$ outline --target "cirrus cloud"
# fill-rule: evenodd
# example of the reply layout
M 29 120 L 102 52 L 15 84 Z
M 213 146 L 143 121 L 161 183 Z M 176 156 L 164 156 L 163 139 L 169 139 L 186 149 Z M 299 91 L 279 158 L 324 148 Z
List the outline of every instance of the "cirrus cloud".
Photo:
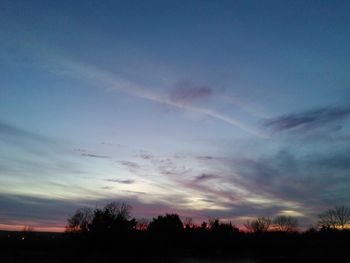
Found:
M 350 107 L 341 107 L 337 106 L 335 107 L 324 107 L 312 110 L 299 113 L 286 115 L 271 119 L 263 123 L 264 127 L 269 128 L 276 132 L 280 132 L 292 130 L 303 131 L 311 130 L 331 124 L 349 117 L 350 113 Z

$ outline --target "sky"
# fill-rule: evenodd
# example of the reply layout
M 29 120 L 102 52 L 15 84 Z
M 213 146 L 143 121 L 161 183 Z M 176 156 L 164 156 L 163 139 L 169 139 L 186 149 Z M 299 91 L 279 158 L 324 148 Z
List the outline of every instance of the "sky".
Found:
M 44 231 L 62 231 L 69 216 L 81 207 L 101 207 L 112 201 L 126 202 L 133 207 L 132 215 L 137 218 L 151 218 L 167 212 L 174 212 L 198 222 L 216 217 L 241 225 L 254 217 L 285 215 L 298 218 L 301 227 L 308 227 L 316 222 L 318 214 L 329 208 L 350 203 L 350 1 L 132 1 L 80 1 L 0 0 L 0 229 L 21 229 L 26 225 Z

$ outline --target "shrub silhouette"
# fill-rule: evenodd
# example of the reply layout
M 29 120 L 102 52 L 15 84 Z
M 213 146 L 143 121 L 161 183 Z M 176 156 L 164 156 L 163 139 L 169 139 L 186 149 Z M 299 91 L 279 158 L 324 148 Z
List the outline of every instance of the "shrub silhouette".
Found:
M 175 234 L 181 232 L 183 229 L 183 224 L 180 218 L 177 214 L 167 214 L 164 216 L 158 216 L 157 218 L 153 218 L 148 227 L 148 231 L 151 233 L 158 233 Z
M 209 230 L 210 228 L 210 233 L 213 238 L 219 242 L 218 240 L 224 240 L 228 241 L 231 238 L 237 233 L 239 233 L 239 229 L 234 225 L 230 222 L 226 223 L 222 222 L 221 223 L 219 219 L 213 219 L 215 220 L 210 220 L 209 225 L 210 225 Z

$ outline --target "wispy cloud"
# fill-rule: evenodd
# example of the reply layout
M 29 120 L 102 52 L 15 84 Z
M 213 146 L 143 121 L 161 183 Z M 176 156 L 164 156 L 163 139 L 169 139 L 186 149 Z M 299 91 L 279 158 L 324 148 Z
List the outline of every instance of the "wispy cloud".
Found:
M 216 158 L 212 156 L 211 156 L 197 156 L 196 158 L 200 160 L 212 160 Z
M 147 153 L 142 153 L 138 156 L 142 159 L 146 160 L 150 160 L 155 157 L 151 154 Z
M 316 150 L 311 154 L 303 155 L 295 153 L 291 150 L 286 149 L 267 156 L 252 155 L 250 158 L 241 158 L 237 156 L 229 161 L 223 163 L 222 171 L 226 165 L 227 170 L 223 172 L 231 184 L 250 193 L 244 198 L 254 204 L 259 204 L 267 208 L 277 204 L 283 210 L 292 210 L 302 213 L 306 216 L 312 216 L 314 217 L 324 209 L 328 207 L 343 203 L 350 197 L 347 189 L 350 184 L 348 173 L 350 165 L 346 157 L 349 153 L 349 149 L 333 152 L 320 152 Z
M 103 155 L 94 154 L 88 153 L 83 153 L 80 155 L 84 157 L 99 158 L 104 159 L 109 158 L 109 156 Z
M 206 174 L 204 173 L 196 177 L 196 180 L 199 181 L 205 181 L 209 180 L 216 179 L 220 178 L 220 176 L 213 174 Z
M 213 95 L 213 90 L 208 86 L 202 85 L 204 86 L 196 86 L 192 83 L 188 81 L 180 81 L 171 92 L 169 97 L 172 101 L 184 104 L 192 103 L 193 101 L 207 98 Z
M 31 221 L 35 222 L 39 226 L 53 226 L 60 227 L 64 226 L 67 215 L 74 210 L 77 205 L 79 205 L 79 201 L 67 200 L 63 200 L 43 198 L 26 195 L 4 194 L 0 194 L 0 208 L 2 212 L 0 216 L 1 222 L 5 224 L 11 224 L 15 221 L 21 221 L 25 222 L 27 221 Z
M 0 169 L 6 169 L 11 175 L 12 171 L 17 176 L 23 174 L 26 178 L 30 173 L 30 171 L 35 171 L 33 175 L 37 175 L 39 171 L 45 171 L 47 173 L 46 169 L 50 168 L 56 171 L 61 169 L 65 171 L 69 170 L 74 166 L 71 160 L 59 158 L 61 154 L 65 153 L 65 147 L 64 142 L 39 133 L 33 132 L 28 129 L 20 128 L 16 126 L 4 123 L 0 121 Z M 12 149 L 16 149 L 16 151 L 10 150 L 9 152 L 6 147 L 11 147 Z
M 325 126 L 332 123 L 342 120 L 350 116 L 350 107 L 325 107 L 317 109 L 300 113 L 287 115 L 283 116 L 264 122 L 264 126 L 278 132 L 285 131 L 293 130 L 297 130 L 301 131 L 310 130 Z
M 114 188 L 110 186 L 104 186 L 100 188 L 104 190 L 110 190 Z
M 119 143 L 105 142 L 101 142 L 101 145 L 108 146 L 124 147 L 126 146 L 124 145 Z
M 72 150 L 81 154 L 79 155 L 85 157 L 96 158 L 105 159 L 110 158 L 110 157 L 106 155 L 102 155 L 93 153 L 91 153 L 87 150 L 79 148 L 75 148 Z
M 140 165 L 135 162 L 127 161 L 117 161 L 124 166 L 126 166 L 130 168 L 137 169 L 141 167 Z
M 258 130 L 250 126 L 242 121 L 230 116 L 225 115 L 215 110 L 194 105 L 190 103 L 183 103 L 183 100 L 179 100 L 180 96 L 179 95 L 177 100 L 168 95 L 160 94 L 137 83 L 125 79 L 119 76 L 102 71 L 97 68 L 87 65 L 81 64 L 60 58 L 59 60 L 64 68 L 65 73 L 70 72 L 74 77 L 79 76 L 84 79 L 93 80 L 99 87 L 103 86 L 106 90 L 122 92 L 129 95 L 164 104 L 181 109 L 202 114 L 209 117 L 222 121 L 240 129 L 255 136 L 264 137 Z M 203 97 L 205 93 L 207 97 L 210 93 L 210 89 L 203 87 L 199 88 L 187 89 L 187 92 L 184 92 L 182 97 L 186 97 L 185 93 L 187 93 L 187 97 Z
M 105 179 L 105 181 L 118 183 L 123 184 L 131 184 L 135 183 L 135 181 L 130 179 Z
M 0 140 L 2 136 L 6 136 L 8 138 L 12 138 L 21 139 L 29 141 L 33 141 L 41 143 L 51 143 L 54 141 L 42 135 L 20 128 L 16 126 L 5 123 L 0 121 Z
M 196 159 L 205 161 L 216 160 L 221 160 L 225 159 L 224 157 L 220 157 L 216 156 L 207 155 L 205 156 L 197 156 Z
M 175 162 L 174 161 L 174 160 L 170 158 L 168 158 L 164 159 L 158 160 L 157 169 L 160 174 L 168 176 L 173 176 L 178 177 L 187 174 L 192 171 L 192 168 L 188 167 L 185 165 L 180 165 Z

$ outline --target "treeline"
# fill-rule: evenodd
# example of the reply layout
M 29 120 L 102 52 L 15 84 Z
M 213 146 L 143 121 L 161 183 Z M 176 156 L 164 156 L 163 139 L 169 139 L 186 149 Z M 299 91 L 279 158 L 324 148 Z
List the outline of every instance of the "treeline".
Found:
M 109 235 L 115 232 L 146 231 L 150 233 L 162 233 L 166 232 L 173 233 L 184 231 L 189 229 L 196 230 L 200 229 L 208 231 L 216 231 L 219 229 L 235 233 L 241 232 L 248 233 L 279 232 L 285 232 L 289 233 L 296 232 L 300 232 L 298 228 L 299 224 L 298 219 L 290 216 L 285 216 L 281 215 L 274 218 L 266 217 L 259 217 L 253 220 L 248 220 L 244 225 L 245 229 L 241 230 L 231 223 L 222 222 L 217 218 L 202 222 L 200 225 L 194 224 L 191 218 L 187 217 L 182 221 L 178 214 L 166 214 L 153 218 L 149 223 L 147 219 L 139 219 L 131 218 L 131 206 L 125 203 L 118 203 L 114 202 L 108 204 L 103 208 L 92 209 L 88 208 L 79 209 L 67 220 L 66 233 L 76 233 L 98 235 Z M 347 229 L 350 225 L 350 208 L 345 206 L 339 206 L 324 212 L 319 215 L 319 219 L 315 226 L 305 230 L 310 232 L 320 231 L 335 231 Z
M 278 216 L 274 218 L 260 217 L 246 222 L 244 229 L 240 229 L 231 222 L 225 222 L 218 219 L 211 219 L 198 225 L 193 223 L 191 218 L 182 219 L 176 214 L 167 214 L 158 216 L 149 221 L 145 219 L 136 219 L 131 217 L 131 207 L 124 203 L 111 203 L 102 208 L 92 209 L 79 209 L 68 220 L 66 232 L 69 237 L 81 246 L 108 251 L 117 251 L 125 256 L 136 256 L 147 257 L 157 255 L 186 255 L 230 257 L 251 257 L 262 258 L 283 257 L 292 258 L 300 261 L 297 257 L 305 257 L 321 259 L 326 258 L 331 254 L 335 257 L 342 254 L 338 250 L 349 248 L 350 242 L 350 233 L 347 229 L 350 222 L 350 208 L 343 206 L 328 210 L 320 214 L 319 219 L 315 226 L 303 231 L 300 230 L 297 218 L 286 216 Z
M 334 208 L 321 213 L 318 221 L 313 228 L 303 231 L 299 228 L 297 218 L 285 216 L 278 216 L 274 218 L 260 217 L 246 222 L 244 229 L 240 229 L 231 222 L 225 222 L 218 219 L 211 219 L 197 225 L 193 223 L 191 218 L 182 219 L 176 214 L 167 214 L 158 216 L 150 220 L 133 218 L 131 214 L 131 206 L 124 203 L 110 203 L 104 207 L 93 209 L 86 208 L 77 210 L 68 220 L 65 233 L 41 235 L 29 228 L 15 235 L 0 237 L 0 254 L 5 262 L 140 262 L 188 262 L 180 260 L 184 258 L 214 258 L 213 263 L 222 258 L 237 259 L 251 259 L 255 262 L 344 262 L 350 243 L 350 232 L 347 228 L 350 222 L 350 208 L 343 206 Z

